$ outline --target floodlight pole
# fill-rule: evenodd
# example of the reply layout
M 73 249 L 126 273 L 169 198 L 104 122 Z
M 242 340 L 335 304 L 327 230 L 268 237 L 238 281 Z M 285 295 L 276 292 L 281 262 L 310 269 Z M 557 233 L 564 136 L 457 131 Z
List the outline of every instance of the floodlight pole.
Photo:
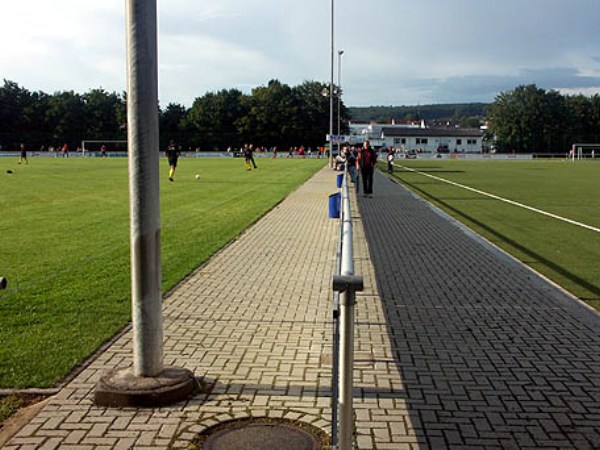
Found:
M 334 130 L 333 125 L 334 93 L 334 24 L 334 0 L 331 0 L 331 27 L 330 60 L 330 82 L 329 89 L 330 111 L 329 138 L 330 168 L 335 167 L 334 163 L 333 152 L 333 139 L 332 139 Z
M 157 35 L 157 19 L 156 0 L 135 1 L 127 0 L 128 93 L 127 101 L 130 214 L 131 276 L 133 336 L 134 346 L 134 375 L 154 377 L 163 370 L 162 341 L 163 337 L 161 287 L 160 217 L 159 168 Z
M 131 281 L 133 336 L 133 368 L 125 367 L 108 371 L 97 384 L 95 395 L 95 403 L 102 406 L 161 406 L 179 401 L 188 397 L 198 387 L 193 373 L 189 370 L 163 366 L 163 329 L 162 318 L 159 159 L 158 106 L 157 6 L 157 0 L 126 0 L 127 50 L 127 66 L 128 70 L 127 91 L 128 143 L 130 210 Z
M 341 70 L 342 56 L 345 50 L 338 50 L 338 81 L 337 104 L 337 131 L 338 139 L 341 134 L 341 98 L 342 94 L 341 85 Z M 341 154 L 341 142 L 338 140 L 338 153 Z

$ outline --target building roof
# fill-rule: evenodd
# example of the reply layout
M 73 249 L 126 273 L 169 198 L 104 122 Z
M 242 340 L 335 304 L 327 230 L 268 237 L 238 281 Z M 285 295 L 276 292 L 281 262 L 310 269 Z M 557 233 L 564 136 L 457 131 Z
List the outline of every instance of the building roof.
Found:
M 479 138 L 483 137 L 484 132 L 479 129 L 441 128 L 408 128 L 386 127 L 382 127 L 382 137 L 395 137 L 397 136 L 408 137 L 460 137 L 464 138 L 471 137 Z

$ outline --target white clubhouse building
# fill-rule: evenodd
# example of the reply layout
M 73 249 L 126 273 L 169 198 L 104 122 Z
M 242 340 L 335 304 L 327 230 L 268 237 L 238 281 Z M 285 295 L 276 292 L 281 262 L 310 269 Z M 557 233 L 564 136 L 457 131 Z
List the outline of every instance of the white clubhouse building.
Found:
M 453 127 L 425 127 L 424 121 L 420 123 L 398 124 L 390 124 L 366 124 L 350 123 L 349 143 L 358 143 L 368 139 L 374 147 L 392 147 L 406 152 L 431 153 L 482 153 L 484 132 L 480 129 L 464 129 Z

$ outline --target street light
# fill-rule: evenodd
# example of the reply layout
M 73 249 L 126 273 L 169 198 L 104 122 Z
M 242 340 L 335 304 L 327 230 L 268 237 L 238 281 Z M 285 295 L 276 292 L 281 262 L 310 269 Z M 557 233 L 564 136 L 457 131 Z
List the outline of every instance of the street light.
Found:
M 329 138 L 330 166 L 330 167 L 334 168 L 333 149 L 333 142 L 332 138 L 333 134 L 333 115 L 334 75 L 334 0 L 331 0 L 331 22 L 330 65 L 330 84 L 329 88 L 330 110 Z
M 337 131 L 338 139 L 341 134 L 341 114 L 340 110 L 341 102 L 342 91 L 341 86 L 341 66 L 342 56 L 345 50 L 338 50 L 338 77 L 337 98 L 338 104 Z M 341 143 L 338 140 L 338 155 L 340 152 Z

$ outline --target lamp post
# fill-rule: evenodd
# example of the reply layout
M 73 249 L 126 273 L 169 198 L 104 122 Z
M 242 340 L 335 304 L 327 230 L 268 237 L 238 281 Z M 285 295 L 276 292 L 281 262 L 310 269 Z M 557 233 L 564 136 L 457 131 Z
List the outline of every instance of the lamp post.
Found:
M 329 89 L 330 111 L 329 139 L 330 167 L 334 168 L 333 147 L 333 142 L 332 138 L 334 130 L 333 129 L 333 117 L 334 75 L 334 0 L 331 0 L 331 31 L 330 54 L 330 84 Z
M 340 136 L 341 134 L 341 109 L 340 111 L 342 91 L 341 86 L 341 66 L 342 56 L 345 50 L 338 50 L 338 75 L 337 98 L 337 106 L 338 110 L 337 125 L 337 135 Z M 338 153 L 340 153 L 341 144 L 338 140 Z

